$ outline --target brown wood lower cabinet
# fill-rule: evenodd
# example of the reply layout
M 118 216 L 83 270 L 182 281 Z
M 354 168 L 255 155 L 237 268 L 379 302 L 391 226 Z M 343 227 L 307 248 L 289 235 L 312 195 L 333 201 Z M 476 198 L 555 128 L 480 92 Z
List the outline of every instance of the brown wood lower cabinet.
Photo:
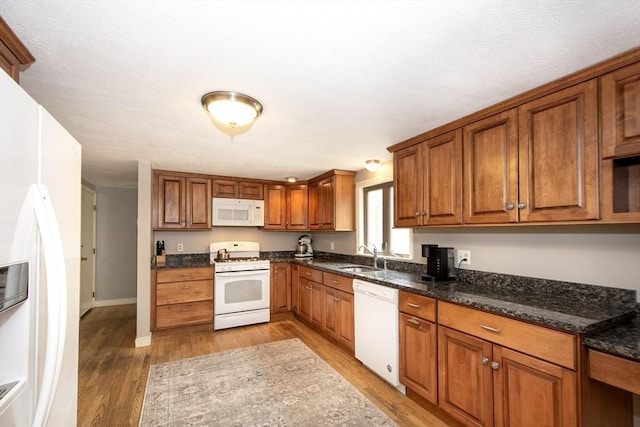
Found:
M 570 370 L 446 327 L 438 325 L 438 360 L 439 406 L 465 424 L 473 426 L 577 426 L 577 374 Z
M 291 289 L 291 264 L 284 262 L 286 263 L 275 263 L 271 264 L 270 303 L 270 313 L 272 314 L 290 312 L 292 304 L 291 300 L 292 296 Z
M 354 351 L 354 313 L 352 279 L 347 277 L 319 271 L 302 265 L 299 269 L 298 286 L 298 311 L 293 311 L 299 318 L 337 343 L 348 350 Z
M 211 322 L 213 318 L 213 268 L 209 267 L 200 268 L 168 268 L 155 270 L 155 275 L 152 274 L 152 281 L 154 278 L 152 297 L 152 329 L 160 329 Z

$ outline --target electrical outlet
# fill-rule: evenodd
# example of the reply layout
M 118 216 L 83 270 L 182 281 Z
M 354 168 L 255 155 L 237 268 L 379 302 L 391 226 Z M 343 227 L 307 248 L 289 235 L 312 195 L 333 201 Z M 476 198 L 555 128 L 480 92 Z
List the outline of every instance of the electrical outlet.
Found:
M 470 250 L 457 250 L 456 253 L 456 267 L 458 267 L 461 265 L 471 265 L 471 259 Z
M 177 252 L 183 252 L 184 249 L 183 244 L 184 243 L 178 243 L 177 246 Z

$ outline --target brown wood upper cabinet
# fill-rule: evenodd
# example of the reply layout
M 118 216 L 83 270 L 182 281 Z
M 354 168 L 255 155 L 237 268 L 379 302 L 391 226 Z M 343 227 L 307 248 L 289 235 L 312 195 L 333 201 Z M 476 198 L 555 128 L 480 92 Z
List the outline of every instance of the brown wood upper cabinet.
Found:
M 266 184 L 264 192 L 265 202 L 265 230 L 308 230 L 308 188 L 307 184 L 284 185 L 274 184 Z
M 598 219 L 598 152 L 597 129 L 597 85 L 594 79 L 527 103 L 519 107 L 519 196 L 517 201 L 510 202 L 518 212 L 520 221 L 564 221 Z
M 394 224 L 398 227 L 409 227 L 427 225 L 437 225 L 462 224 L 462 133 L 460 129 L 427 140 L 419 144 L 405 148 L 394 153 Z
M 601 96 L 602 154 L 603 158 L 620 157 L 640 154 L 640 63 L 636 63 L 607 74 L 600 78 Z
M 191 176 L 165 174 L 154 171 L 153 184 L 153 207 L 152 212 L 154 228 L 159 230 L 186 229 L 198 230 L 211 228 L 211 183 L 210 179 Z
M 308 189 L 309 228 L 313 230 L 355 231 L 355 183 L 354 179 L 355 173 L 350 171 L 332 170 L 310 181 Z
M 22 72 L 36 60 L 8 25 L 0 15 L 0 68 L 6 72 L 18 83 L 21 70 Z
M 234 179 L 218 179 L 216 178 L 212 180 L 212 196 L 215 197 L 263 200 L 263 182 Z
M 533 221 L 564 221 L 598 219 L 597 115 L 597 99 L 596 84 L 594 80 L 547 96 L 464 127 L 464 223 L 509 223 Z

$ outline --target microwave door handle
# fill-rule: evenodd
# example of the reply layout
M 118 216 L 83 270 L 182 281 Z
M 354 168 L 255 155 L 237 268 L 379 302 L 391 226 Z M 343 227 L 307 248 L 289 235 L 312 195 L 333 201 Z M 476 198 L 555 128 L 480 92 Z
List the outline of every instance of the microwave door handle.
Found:
M 217 277 L 234 277 L 251 276 L 260 275 L 268 272 L 269 270 L 264 269 L 266 270 L 254 270 L 246 271 L 224 272 L 216 272 L 215 275 Z

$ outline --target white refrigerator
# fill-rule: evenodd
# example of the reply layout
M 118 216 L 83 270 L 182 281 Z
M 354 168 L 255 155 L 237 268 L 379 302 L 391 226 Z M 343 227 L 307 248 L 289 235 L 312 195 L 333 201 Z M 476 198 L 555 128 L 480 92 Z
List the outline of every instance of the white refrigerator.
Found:
M 0 70 L 0 271 L 10 271 L 14 264 L 28 265 L 28 294 L 24 301 L 11 307 L 0 307 L 0 400 L 0 426 L 75 426 L 77 422 L 78 332 L 79 323 L 81 147 L 65 129 L 4 72 Z M 10 289 L 1 289 L 0 295 L 10 293 Z

